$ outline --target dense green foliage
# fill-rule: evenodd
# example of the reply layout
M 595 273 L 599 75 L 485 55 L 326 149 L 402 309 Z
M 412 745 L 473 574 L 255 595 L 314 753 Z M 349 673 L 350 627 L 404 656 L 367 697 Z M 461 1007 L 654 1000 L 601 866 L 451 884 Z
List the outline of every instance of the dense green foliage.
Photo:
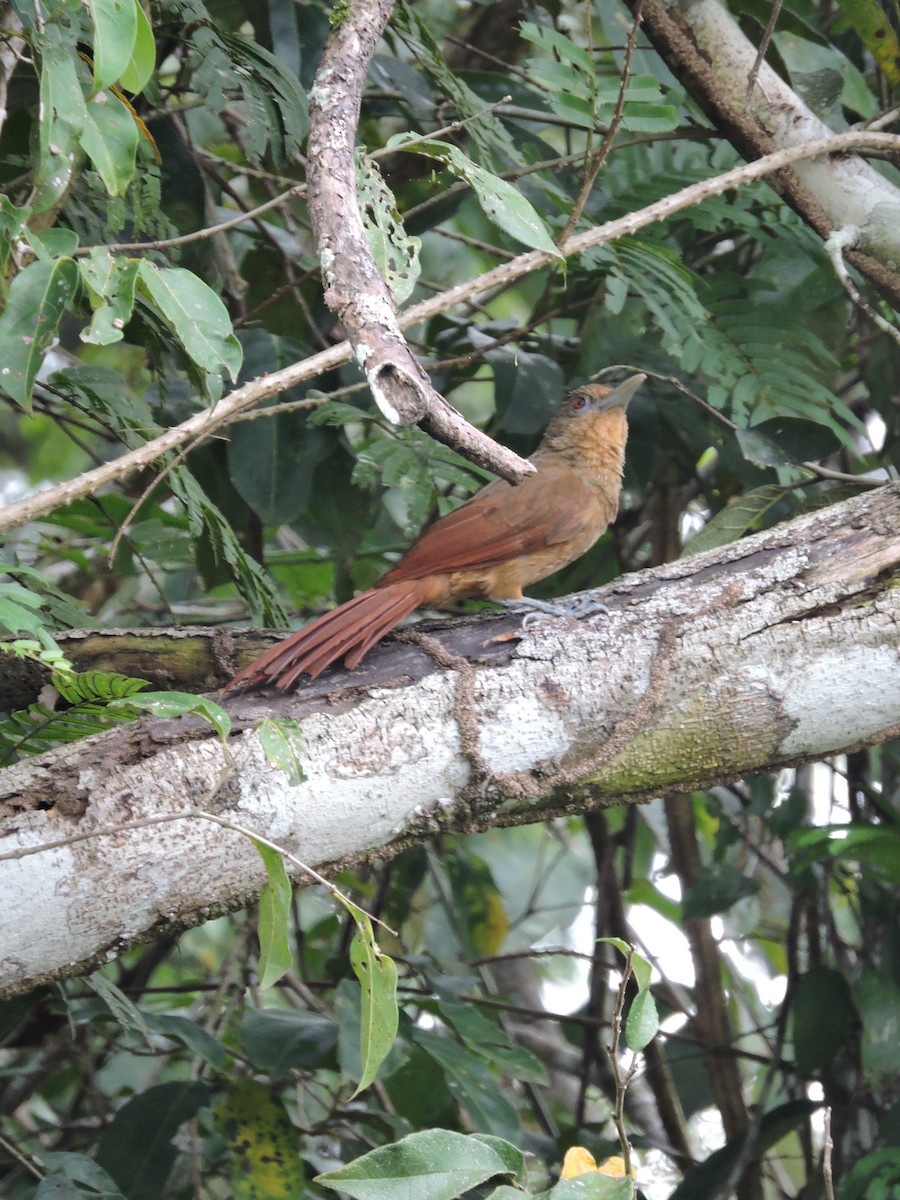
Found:
M 373 1088 L 353 1095 L 366 1076 L 365 1043 L 385 1039 L 365 1009 L 389 1007 L 390 975 L 363 1001 L 354 978 L 382 967 L 370 941 L 353 965 L 353 918 L 326 893 L 280 893 L 274 864 L 261 909 L 128 954 L 115 968 L 0 1006 L 0 1195 L 15 1197 L 246 1197 L 523 1195 L 551 1185 L 568 1144 L 589 1145 L 599 1161 L 617 1151 L 607 1045 L 618 974 L 612 948 L 580 961 L 599 936 L 636 940 L 661 969 L 651 988 L 664 1023 L 625 1104 L 641 1189 L 653 1200 L 718 1196 L 738 1166 L 749 1167 L 766 1198 L 823 1195 L 821 1103 L 831 1105 L 838 1200 L 887 1200 L 900 1190 L 899 933 L 895 897 L 900 871 L 900 749 L 894 744 L 792 775 L 720 789 L 679 804 L 703 866 L 697 873 L 673 855 L 662 804 L 442 842 L 338 881 L 345 892 L 397 932 L 376 935 L 399 964 L 400 1029 Z M 305 358 L 342 336 L 324 304 L 302 191 L 308 92 L 330 21 L 322 2 L 53 0 L 4 10 L 6 105 L 0 144 L 0 501 L 61 481 L 138 446 L 219 400 L 233 385 Z M 538 594 L 584 588 L 842 498 L 855 476 L 889 469 L 900 446 L 899 345 L 852 305 L 818 239 L 765 185 L 757 183 L 453 309 L 412 332 L 435 385 L 472 420 L 527 454 L 565 388 L 616 365 L 653 375 L 633 406 L 622 513 L 614 531 Z M 418 431 L 393 429 L 373 411 L 356 367 L 347 365 L 280 396 L 206 441 L 14 531 L 0 558 L 0 640 L 57 668 L 62 701 L 0 716 L 0 761 L 47 750 L 163 702 L 127 676 L 69 676 L 52 636 L 66 627 L 236 620 L 279 625 L 372 583 L 423 524 L 481 486 L 485 473 Z M 618 103 L 628 14 L 611 0 L 585 5 L 545 1 L 475 51 L 492 5 L 399 3 L 363 96 L 359 182 L 375 252 L 401 303 L 445 289 L 560 234 Z M 632 211 L 740 161 L 639 37 L 618 129 L 577 228 Z M 835 127 L 876 116 L 897 83 L 896 41 L 877 36 L 875 4 L 792 2 L 782 12 L 771 55 L 776 66 Z M 727 1009 L 731 1042 L 717 1051 L 738 1062 L 756 1148 L 744 1162 L 739 1141 L 714 1152 L 700 1134 L 722 1104 L 709 1079 L 705 1012 Z M 554 1196 L 631 1196 L 631 1182 L 595 1176 L 558 1186 Z M 716 975 L 702 975 L 698 945 L 679 932 L 714 922 Z M 768 5 L 735 4 L 755 38 Z M 694 1158 L 659 1155 L 680 1133 Z M 218 232 L 202 232 L 272 200 L 271 206 Z

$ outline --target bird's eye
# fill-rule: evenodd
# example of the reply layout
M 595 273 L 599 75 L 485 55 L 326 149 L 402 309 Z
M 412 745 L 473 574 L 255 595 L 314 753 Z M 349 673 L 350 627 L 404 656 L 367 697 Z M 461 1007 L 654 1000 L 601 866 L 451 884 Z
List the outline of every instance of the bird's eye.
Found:
M 587 405 L 588 401 L 586 396 L 582 395 L 576 395 L 573 399 L 571 405 L 572 411 L 577 412 L 583 410 Z

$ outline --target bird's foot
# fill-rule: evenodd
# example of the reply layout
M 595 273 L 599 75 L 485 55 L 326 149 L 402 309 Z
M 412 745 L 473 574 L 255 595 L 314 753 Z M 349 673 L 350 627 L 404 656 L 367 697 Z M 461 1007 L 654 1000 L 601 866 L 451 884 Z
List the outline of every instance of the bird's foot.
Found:
M 609 615 L 609 608 L 593 599 L 591 593 L 584 593 L 565 602 L 550 602 L 528 597 L 523 597 L 517 600 L 498 600 L 497 603 L 513 612 L 525 613 L 524 628 L 532 621 L 547 616 L 581 619 L 601 613 Z

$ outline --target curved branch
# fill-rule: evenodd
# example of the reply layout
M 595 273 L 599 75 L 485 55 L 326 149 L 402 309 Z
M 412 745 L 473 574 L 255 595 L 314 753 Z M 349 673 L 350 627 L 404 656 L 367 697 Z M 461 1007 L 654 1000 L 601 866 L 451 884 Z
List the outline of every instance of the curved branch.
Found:
M 147 466 L 188 440 L 208 437 L 245 409 L 347 362 L 351 357 L 351 345 L 347 341 L 243 385 L 209 410 L 199 413 L 135 450 L 65 483 L 0 509 L 0 534 L 49 514 L 60 506 L 91 494 L 138 469 Z M 825 155 L 870 148 L 900 155 L 900 136 L 870 131 L 850 131 L 802 146 L 786 148 L 685 188 L 638 211 L 571 237 L 563 252 L 569 257 L 638 231 L 723 192 L 755 182 L 796 162 Z M 531 251 L 405 310 L 397 319 L 401 329 L 409 328 L 493 288 L 506 286 L 529 273 L 558 262 L 554 256 L 540 251 Z
M 473 427 L 439 394 L 400 331 L 394 299 L 374 260 L 359 208 L 356 184 L 355 143 L 363 88 L 375 48 L 393 9 L 393 0 L 355 0 L 346 9 L 324 51 L 310 95 L 310 127 L 308 147 L 308 206 L 315 246 L 325 286 L 324 301 L 335 312 L 347 330 L 355 358 L 364 374 L 379 410 L 395 425 L 418 424 L 435 439 L 453 447 L 474 461 L 515 482 L 533 471 L 531 464 Z

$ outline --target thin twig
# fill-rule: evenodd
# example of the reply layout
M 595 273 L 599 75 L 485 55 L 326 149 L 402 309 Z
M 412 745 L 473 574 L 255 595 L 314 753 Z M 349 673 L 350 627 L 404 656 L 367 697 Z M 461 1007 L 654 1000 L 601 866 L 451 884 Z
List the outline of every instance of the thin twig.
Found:
M 252 220 L 298 196 L 304 194 L 306 189 L 306 183 L 298 183 L 286 191 L 252 209 L 216 224 L 193 232 L 167 239 L 160 239 L 155 241 L 132 243 L 112 243 L 102 248 L 112 252 L 164 249 L 206 239 Z M 74 251 L 74 257 L 89 255 L 96 247 L 80 247 Z
M 616 1004 L 611 1020 L 611 1042 L 607 1049 L 615 1085 L 615 1099 L 612 1117 L 618 1136 L 623 1159 L 626 1178 L 632 1178 L 631 1165 L 632 1149 L 625 1125 L 624 1116 L 624 1103 L 628 1084 L 635 1073 L 638 1056 L 634 1055 L 628 1071 L 623 1075 L 619 1059 L 619 1048 L 627 984 L 632 974 L 632 962 L 633 950 L 629 947 L 620 982 L 616 994 Z
M 628 38 L 616 104 L 612 119 L 599 149 L 585 172 L 580 191 L 563 230 L 557 239 L 557 245 L 563 249 L 580 218 L 596 179 L 610 153 L 615 136 L 623 119 L 625 99 L 630 75 L 631 62 L 635 47 L 642 16 L 642 0 L 636 0 L 633 19 Z
M 825 240 L 824 247 L 839 280 L 853 303 L 857 307 L 883 332 L 900 344 L 900 329 L 877 312 L 864 298 L 851 277 L 843 256 L 845 250 L 854 248 L 859 242 L 859 230 L 852 225 L 835 231 Z
M 769 16 L 757 53 L 755 60 L 749 73 L 744 102 L 745 109 L 749 107 L 752 99 L 752 94 L 757 81 L 757 77 L 769 47 L 782 6 L 783 0 L 774 0 Z
M 831 1124 L 832 1111 L 830 1106 L 825 1109 L 824 1118 L 824 1135 L 822 1171 L 826 1200 L 835 1200 L 835 1196 L 832 1169 L 833 1144 Z

